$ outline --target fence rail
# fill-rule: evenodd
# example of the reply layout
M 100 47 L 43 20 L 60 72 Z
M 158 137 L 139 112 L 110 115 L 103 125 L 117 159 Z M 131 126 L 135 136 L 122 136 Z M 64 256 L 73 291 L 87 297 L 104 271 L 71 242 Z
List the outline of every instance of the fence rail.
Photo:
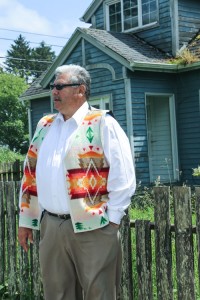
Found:
M 196 227 L 192 226 L 191 192 L 189 187 L 175 187 L 170 191 L 169 187 L 154 187 L 154 201 L 155 205 L 154 218 L 154 224 L 148 220 L 140 220 L 130 221 L 128 215 L 123 218 L 121 229 L 123 256 L 123 267 L 120 296 L 120 300 L 151 300 L 155 299 L 160 300 L 193 300 L 197 299 L 198 289 L 195 284 L 195 273 L 198 273 L 197 277 L 199 280 L 200 268 L 200 188 L 196 188 L 196 203 L 195 207 Z M 39 267 L 38 250 L 39 237 L 38 232 L 34 232 L 35 243 L 31 246 L 28 254 L 23 251 L 17 242 L 18 204 L 19 182 L 10 181 L 12 182 L 0 182 L 0 288 L 1 286 L 0 294 L 5 289 L 8 295 L 8 299 L 43 299 L 42 284 L 41 284 Z M 170 222 L 170 212 L 173 204 L 174 215 L 174 226 Z M 172 257 L 172 240 L 175 241 L 175 261 Z M 174 294 L 174 279 L 177 283 L 177 292 Z M 197 249 L 194 249 L 194 238 L 197 238 Z M 195 272 L 194 261 L 197 260 L 197 269 Z M 175 276 L 172 271 L 175 263 L 176 273 Z M 152 249 L 155 249 L 155 261 L 153 257 Z M 156 271 L 156 275 L 153 279 L 153 267 Z M 152 235 L 154 235 L 154 240 L 155 246 L 153 243 Z M 156 293 L 153 287 L 156 283 Z M 134 268 L 134 261 L 136 266 L 134 270 Z

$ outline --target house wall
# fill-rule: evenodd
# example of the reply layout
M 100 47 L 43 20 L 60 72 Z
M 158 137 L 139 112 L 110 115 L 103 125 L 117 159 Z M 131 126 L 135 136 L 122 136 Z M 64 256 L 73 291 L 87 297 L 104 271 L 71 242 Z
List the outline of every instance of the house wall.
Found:
M 134 145 L 136 165 L 136 175 L 137 181 L 141 181 L 142 185 L 150 183 L 149 172 L 148 147 L 147 133 L 146 114 L 145 93 L 162 94 L 175 94 L 175 102 L 176 100 L 176 82 L 175 75 L 169 74 L 163 74 L 146 72 L 135 72 L 130 74 L 131 78 L 132 96 L 132 107 L 133 123 Z
M 187 43 L 196 35 L 200 28 L 200 1 L 198 0 L 179 0 L 178 3 L 179 23 L 179 31 L 180 47 Z
M 181 177 L 183 182 L 187 183 L 189 179 L 191 184 L 195 184 L 200 181 L 198 179 L 192 176 L 192 168 L 196 168 L 200 163 L 200 121 L 199 102 L 200 80 L 200 71 L 195 71 L 191 72 L 183 73 L 177 76 L 178 93 L 177 112 L 177 120 L 179 151 L 180 167 Z
M 159 18 L 158 25 L 148 29 L 146 28 L 141 31 L 135 33 L 139 36 L 139 37 L 158 48 L 168 53 L 172 53 L 172 32 L 171 28 L 172 26 L 171 22 L 170 1 L 168 0 L 159 0 Z
M 31 108 L 30 106 L 31 112 L 31 121 L 32 131 L 34 134 L 38 121 L 47 113 L 51 113 L 51 111 L 50 98 L 46 97 L 46 98 L 34 100 L 30 101 Z
M 104 8 L 103 3 L 102 6 L 101 4 L 95 13 L 95 28 L 97 29 L 101 29 L 101 30 L 105 29 L 105 25 L 104 12 Z
M 139 31 L 134 31 L 137 35 L 153 45 L 167 52 L 171 53 L 172 43 L 171 22 L 170 9 L 169 0 L 160 0 L 159 3 L 159 21 L 157 25 L 152 27 L 148 29 L 146 28 Z M 97 10 L 95 13 L 96 27 L 98 29 L 105 29 L 106 31 L 105 19 L 106 11 L 105 13 L 103 3 Z
M 177 12 L 178 16 L 176 14 L 175 7 L 170 0 L 159 0 L 159 19 L 158 24 L 153 26 L 149 28 L 144 28 L 141 30 L 134 31 L 134 34 L 136 34 L 141 38 L 158 48 L 168 53 L 173 53 L 175 56 L 175 52 L 180 49 L 183 45 L 188 43 L 197 33 L 200 28 L 200 1 L 196 0 L 177 0 L 178 6 Z M 97 10 L 94 15 L 95 17 L 96 29 L 106 29 L 105 18 L 106 13 L 104 10 L 105 6 L 102 4 Z M 172 23 L 172 19 L 177 19 L 178 28 L 176 29 Z M 175 42 L 176 46 L 172 45 Z

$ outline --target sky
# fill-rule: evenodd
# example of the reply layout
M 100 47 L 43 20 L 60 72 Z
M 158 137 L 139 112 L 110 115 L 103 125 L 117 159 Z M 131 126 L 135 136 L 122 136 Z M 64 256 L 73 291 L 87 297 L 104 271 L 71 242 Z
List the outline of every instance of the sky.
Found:
M 31 48 L 38 47 L 40 42 L 43 41 L 48 45 L 52 45 L 52 49 L 58 55 L 74 31 L 78 27 L 89 27 L 90 25 L 79 20 L 92 2 L 92 0 L 56 0 L 55 2 L 50 0 L 0 0 L 0 65 L 2 65 L 7 54 L 7 50 L 10 50 L 11 44 L 14 44 L 14 40 L 18 38 L 20 34 L 28 41 Z

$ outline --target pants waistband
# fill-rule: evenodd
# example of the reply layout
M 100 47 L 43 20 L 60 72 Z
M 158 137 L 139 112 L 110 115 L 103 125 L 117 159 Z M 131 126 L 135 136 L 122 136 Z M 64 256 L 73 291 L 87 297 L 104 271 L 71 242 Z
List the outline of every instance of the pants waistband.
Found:
M 70 214 L 58 214 L 49 212 L 45 210 L 46 213 L 51 216 L 57 217 L 61 219 L 67 220 L 71 219 L 71 218 Z

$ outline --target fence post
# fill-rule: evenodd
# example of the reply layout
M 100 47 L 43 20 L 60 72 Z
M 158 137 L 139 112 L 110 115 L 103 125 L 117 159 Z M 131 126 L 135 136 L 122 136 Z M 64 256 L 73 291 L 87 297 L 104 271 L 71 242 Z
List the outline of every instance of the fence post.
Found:
M 33 235 L 34 243 L 35 244 L 31 245 L 31 250 L 32 256 L 31 254 L 32 259 L 31 263 L 32 275 L 31 273 L 32 283 L 32 294 L 34 298 L 34 300 L 40 300 L 43 293 L 42 283 L 41 278 L 40 270 L 39 257 L 39 245 L 40 235 L 39 231 L 33 230 Z
M 144 300 L 152 300 L 153 298 L 152 285 L 152 257 L 151 242 L 151 238 L 150 221 L 140 220 L 136 220 L 135 224 L 136 236 L 136 260 L 137 264 L 138 282 L 138 290 L 139 290 L 137 299 Z
M 191 192 L 190 188 L 186 187 L 173 187 L 174 203 L 175 225 L 175 236 L 176 256 L 177 276 L 178 296 L 178 300 L 196 300 L 194 282 L 194 258 L 193 247 L 192 224 L 191 201 Z
M 6 212 L 7 212 L 6 216 L 7 240 L 7 254 L 8 260 L 7 258 L 8 266 L 7 272 L 8 282 L 8 288 L 11 296 L 14 296 L 17 290 L 17 286 L 16 267 L 16 224 L 15 203 L 15 184 L 12 180 L 11 182 L 5 182 L 6 207 Z
M 122 269 L 121 283 L 120 292 L 120 300 L 133 300 L 133 296 L 132 275 L 132 266 L 131 245 L 131 238 L 130 225 L 130 221 L 128 213 L 123 217 L 122 221 L 120 231 L 122 246 L 122 256 L 123 254 Z
M 154 208 L 155 226 L 155 243 L 156 265 L 157 292 L 157 300 L 173 300 L 172 275 L 172 254 L 171 243 L 170 220 L 170 187 L 154 187 L 154 196 L 155 204 Z
M 4 283 L 4 277 L 5 269 L 4 271 L 5 261 L 5 221 L 4 204 L 4 185 L 2 181 L 0 183 L 0 267 L 0 285 Z
M 200 187 L 196 187 L 195 189 L 196 201 L 196 226 L 197 242 L 198 262 L 198 266 L 199 282 L 199 293 L 200 291 Z

